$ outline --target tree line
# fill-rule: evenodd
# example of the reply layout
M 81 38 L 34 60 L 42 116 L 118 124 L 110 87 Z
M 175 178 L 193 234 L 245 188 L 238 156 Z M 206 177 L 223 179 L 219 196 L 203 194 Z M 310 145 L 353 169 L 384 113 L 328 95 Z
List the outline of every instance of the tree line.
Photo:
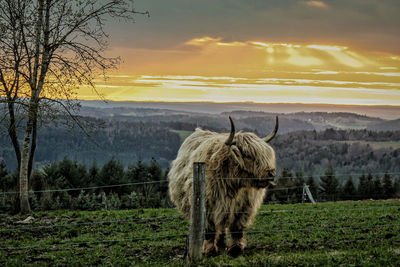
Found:
M 65 158 L 63 160 L 46 165 L 34 171 L 30 180 L 29 189 L 29 199 L 33 210 L 76 209 L 89 210 L 104 209 L 169 207 L 170 205 L 167 194 L 168 185 L 166 181 L 167 171 L 163 170 L 156 160 L 152 159 L 147 163 L 139 160 L 134 164 L 129 164 L 126 169 L 121 162 L 112 158 L 101 167 L 94 161 L 90 166 Z M 17 176 L 7 170 L 4 161 L 0 163 L 0 211 L 6 212 L 13 212 L 16 200 L 14 194 L 2 194 L 2 192 L 14 192 L 17 182 Z
M 147 161 L 154 157 L 162 167 L 167 168 L 170 162 L 175 158 L 182 141 L 179 135 L 171 130 L 183 129 L 193 131 L 196 125 L 173 122 L 126 122 L 85 117 L 81 119 L 86 121 L 88 125 L 97 125 L 97 127 L 90 128 L 90 138 L 84 135 L 79 128 L 71 128 L 65 124 L 68 120 L 62 119 L 38 129 L 37 147 L 34 160 L 36 165 L 54 161 L 59 161 L 66 156 L 88 164 L 94 159 L 100 164 L 105 164 L 112 155 L 126 165 L 133 161 L 140 159 Z M 352 172 L 366 172 L 379 171 L 400 172 L 400 131 L 377 132 L 365 130 L 340 130 L 328 129 L 323 131 L 300 131 L 283 134 L 278 134 L 271 144 L 275 149 L 277 157 L 278 168 L 287 168 L 291 170 L 301 170 L 305 173 L 323 174 L 324 170 L 332 166 L 339 172 L 345 173 Z M 18 166 L 8 136 L 0 135 L 0 159 L 3 158 L 12 171 Z M 222 129 L 214 129 L 218 132 L 227 131 Z
M 381 174 L 367 173 L 364 172 L 357 176 L 350 176 L 337 175 L 333 166 L 325 170 L 323 175 L 317 176 L 309 175 L 305 176 L 301 171 L 293 173 L 285 167 L 276 179 L 277 186 L 267 196 L 266 201 L 282 203 L 300 203 L 304 201 L 303 186 L 308 185 L 314 199 L 318 201 L 360 200 L 371 199 L 387 199 L 400 197 L 400 173 L 393 174 L 386 172 Z
M 86 136 L 79 127 L 72 127 L 68 122 L 68 118 L 63 117 L 38 129 L 37 145 L 34 161 L 34 166 L 61 160 L 66 156 L 70 158 L 75 158 L 80 162 L 84 162 L 89 165 L 92 160 L 96 160 L 99 164 L 103 165 L 113 156 L 127 166 L 131 162 L 140 159 L 148 162 L 154 156 L 159 164 L 165 168 L 168 166 L 170 161 L 174 159 L 181 143 L 180 136 L 161 124 L 149 122 L 145 124 L 138 122 L 125 122 L 84 117 L 80 117 L 81 121 L 84 122 L 90 136 Z M 18 166 L 8 136 L 0 134 L 0 143 L 5 145 L 0 147 L 0 159 L 3 157 L 6 162 L 8 167 L 13 170 Z
M 358 172 L 356 173 L 369 172 L 400 172 L 400 132 L 376 132 L 365 130 L 340 130 L 328 129 L 320 132 L 314 131 L 300 131 L 277 136 L 271 144 L 275 148 L 277 157 L 278 167 L 281 166 L 290 170 L 301 170 L 305 173 L 310 174 L 322 175 L 327 168 L 333 166 L 337 172 L 343 173 Z M 347 177 L 339 177 L 340 182 Z
M 167 169 L 163 169 L 154 158 L 147 162 L 139 160 L 134 164 L 130 164 L 126 167 L 119 161 L 113 158 L 100 167 L 96 161 L 88 166 L 75 160 L 65 158 L 61 161 L 51 163 L 34 170 L 29 186 L 29 200 L 34 211 L 61 209 L 73 209 L 86 210 L 172 207 L 168 196 Z M 265 201 L 281 203 L 303 203 L 303 186 L 307 183 L 314 198 L 318 201 L 356 200 L 371 199 L 384 199 L 400 197 L 400 183 L 399 176 L 394 176 L 390 173 L 385 173 L 381 175 L 374 175 L 370 173 L 363 173 L 356 177 L 348 177 L 341 179 L 335 172 L 334 168 L 330 167 L 321 176 L 305 175 L 301 172 L 292 173 L 285 167 L 276 179 L 277 186 L 267 194 Z M 14 194 L 4 194 L 4 192 L 14 192 L 18 177 L 7 169 L 3 160 L 0 164 L 0 212 L 12 212 L 16 201 Z

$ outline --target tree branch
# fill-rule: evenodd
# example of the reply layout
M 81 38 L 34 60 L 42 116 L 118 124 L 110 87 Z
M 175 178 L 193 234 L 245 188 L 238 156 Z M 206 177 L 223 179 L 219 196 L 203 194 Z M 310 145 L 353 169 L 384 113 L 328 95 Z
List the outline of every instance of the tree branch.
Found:
M 61 106 L 64 110 L 69 116 L 78 126 L 84 133 L 94 144 L 100 148 L 101 148 L 100 144 L 95 141 L 85 128 L 81 123 L 78 118 L 78 116 L 73 115 L 68 107 L 61 101 L 60 100 L 43 97 L 42 99 L 48 100 L 48 101 L 56 103 Z

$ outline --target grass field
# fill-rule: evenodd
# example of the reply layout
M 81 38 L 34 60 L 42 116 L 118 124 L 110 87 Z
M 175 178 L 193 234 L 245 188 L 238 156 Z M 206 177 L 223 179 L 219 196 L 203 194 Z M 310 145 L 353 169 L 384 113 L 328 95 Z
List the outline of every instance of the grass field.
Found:
M 0 215 L 0 266 L 33 264 L 38 265 L 110 265 L 119 266 L 134 265 L 179 266 L 184 265 L 185 245 L 185 237 L 188 227 L 188 222 L 184 221 L 175 209 L 139 209 L 135 210 L 101 211 L 64 211 L 40 212 L 32 215 L 35 219 L 27 224 L 16 223 L 26 218 L 19 216 Z M 262 265 L 285 266 L 400 266 L 400 200 L 385 201 L 342 202 L 316 204 L 266 205 L 260 210 L 255 222 L 247 234 L 248 246 L 244 254 L 233 259 L 224 252 L 217 256 L 205 258 L 200 264 L 204 266 L 258 266 Z

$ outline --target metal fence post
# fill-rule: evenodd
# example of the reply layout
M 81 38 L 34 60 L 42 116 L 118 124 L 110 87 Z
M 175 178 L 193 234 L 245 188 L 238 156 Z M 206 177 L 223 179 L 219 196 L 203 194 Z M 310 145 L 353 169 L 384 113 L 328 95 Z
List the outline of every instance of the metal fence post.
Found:
M 189 231 L 188 242 L 188 257 L 187 259 L 189 264 L 194 263 L 202 258 L 202 248 L 204 239 L 205 229 L 205 219 L 206 215 L 205 204 L 206 184 L 205 169 L 205 163 L 201 162 L 195 162 L 193 166 L 193 196 L 191 214 Z

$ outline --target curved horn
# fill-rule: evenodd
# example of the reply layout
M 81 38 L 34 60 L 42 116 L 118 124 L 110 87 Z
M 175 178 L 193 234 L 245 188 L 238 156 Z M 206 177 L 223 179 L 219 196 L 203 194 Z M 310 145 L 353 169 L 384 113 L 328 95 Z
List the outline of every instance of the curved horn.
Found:
M 225 143 L 227 146 L 231 146 L 232 144 L 233 139 L 235 134 L 235 127 L 232 119 L 229 115 L 229 118 L 231 126 L 231 130 L 230 134 L 228 138 L 225 142 Z
M 274 138 L 278 130 L 279 126 L 278 116 L 276 116 L 276 122 L 274 130 L 267 136 L 264 138 L 263 139 L 264 141 L 268 143 L 270 141 Z

